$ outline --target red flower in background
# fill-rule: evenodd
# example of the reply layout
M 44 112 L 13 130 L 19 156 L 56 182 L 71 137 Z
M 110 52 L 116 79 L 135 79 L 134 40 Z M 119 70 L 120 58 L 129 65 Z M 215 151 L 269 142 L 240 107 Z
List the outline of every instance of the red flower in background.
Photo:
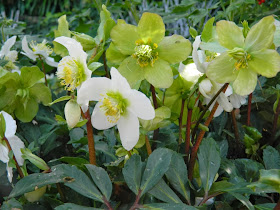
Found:
M 265 3 L 265 0 L 258 0 L 258 4 L 261 5 L 263 3 Z

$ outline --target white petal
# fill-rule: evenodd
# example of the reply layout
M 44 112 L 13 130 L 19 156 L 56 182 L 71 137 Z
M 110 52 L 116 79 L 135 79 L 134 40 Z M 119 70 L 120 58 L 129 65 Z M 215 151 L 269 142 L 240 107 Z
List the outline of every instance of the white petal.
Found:
M 112 67 L 110 73 L 111 73 L 112 81 L 112 86 L 113 90 L 121 92 L 124 96 L 127 96 L 129 93 L 131 89 L 131 88 L 125 77 L 124 77 L 120 74 L 116 68 Z
M 45 62 L 50 66 L 57 67 L 58 66 L 58 62 L 56 62 L 55 63 L 54 58 L 48 57 L 45 59 Z
M 150 120 L 154 118 L 155 116 L 155 111 L 151 103 L 151 102 L 147 96 L 141 92 L 132 89 L 128 98 L 130 105 L 126 108 L 129 110 L 135 115 L 140 118 L 146 120 Z
M 225 94 L 226 93 L 221 92 L 217 100 L 219 104 L 225 111 L 230 112 L 231 112 L 233 108 L 232 104 L 228 101 L 228 99 Z
M 16 36 L 13 36 L 7 40 L 2 47 L 0 53 L 0 58 L 1 58 L 5 56 L 7 56 L 10 51 L 11 47 L 15 44 L 16 38 Z
M 22 166 L 24 162 L 24 159 L 22 157 L 22 151 L 21 153 L 20 149 L 25 147 L 24 144 L 20 138 L 14 135 L 14 136 L 7 138 L 12 149 L 15 157 L 19 165 Z
M 8 148 L 0 143 L 0 161 L 5 162 L 3 163 L 7 163 L 9 161 L 8 152 L 9 152 Z
M 132 113 L 128 112 L 126 116 L 120 118 L 117 124 L 118 129 L 120 134 L 120 138 L 123 146 L 126 150 L 130 151 L 137 143 L 139 138 L 139 121 L 137 117 Z
M 211 91 L 213 85 L 209 79 L 205 79 L 199 83 L 199 90 L 202 95 L 207 98 L 210 98 L 209 94 Z
M 21 53 L 25 55 L 28 57 L 34 61 L 35 61 L 37 57 L 31 49 L 29 48 L 28 43 L 26 39 L 26 37 L 25 35 L 22 41 L 22 48 L 24 52 Z
M 240 108 L 241 106 L 242 105 L 246 103 L 246 100 L 247 96 L 241 96 L 237 94 L 233 94 L 229 96 L 229 99 L 231 103 L 234 108 Z
M 104 130 L 112 127 L 116 125 L 116 123 L 109 122 L 107 117 L 104 113 L 100 108 L 100 107 L 102 104 L 102 102 L 98 102 L 95 106 L 93 111 L 91 119 L 93 127 L 99 130 Z
M 222 112 L 223 114 L 224 109 L 223 111 L 223 108 L 219 105 L 215 113 L 214 112 L 214 117 L 218 117 Z M 212 109 L 213 108 L 209 109 L 212 110 Z
M 8 166 L 8 162 L 6 167 L 7 173 L 7 177 L 10 183 L 12 182 L 13 174 L 13 168 Z
M 1 112 L 4 117 L 6 125 L 5 137 L 8 138 L 14 136 L 16 132 L 17 127 L 16 122 L 12 117 L 12 116 L 5 112 L 6 111 L 1 111 L 0 114 Z
M 198 71 L 202 72 L 200 73 L 205 73 L 206 71 L 206 69 L 201 60 L 204 55 L 205 58 L 205 56 L 204 52 L 200 51 L 198 51 L 199 46 L 201 42 L 200 37 L 201 36 L 197 36 L 195 39 L 194 44 L 193 42 L 193 47 L 192 56 L 193 60 L 197 67 Z
M 182 72 L 180 72 L 181 77 L 182 77 L 187 81 L 192 82 L 194 84 L 198 81 L 199 77 L 203 75 L 200 71 L 198 71 L 195 63 L 189 63 L 191 64 L 184 65 L 184 68 Z M 180 65 L 181 67 L 181 64 Z
M 102 99 L 108 90 L 110 90 L 112 86 L 112 83 L 110 79 L 103 77 L 99 77 L 101 78 L 91 78 L 86 80 L 81 86 L 78 90 L 77 95 L 77 102 L 82 108 L 84 112 L 85 110 L 86 112 L 89 101 L 98 101 Z
M 87 55 L 83 50 L 82 46 L 79 42 L 74 39 L 68 37 L 62 36 L 60 37 L 56 37 L 54 41 L 59 43 L 66 47 L 68 51 L 70 56 L 73 57 L 80 58 L 78 57 L 85 59 L 86 61 Z
M 13 51 L 9 51 L 8 54 L 7 53 L 5 57 L 9 60 L 13 62 L 15 62 L 18 56 L 18 52 L 14 50 Z
M 231 86 L 229 85 L 226 90 L 225 93 L 225 94 L 227 97 L 233 94 L 233 90 Z

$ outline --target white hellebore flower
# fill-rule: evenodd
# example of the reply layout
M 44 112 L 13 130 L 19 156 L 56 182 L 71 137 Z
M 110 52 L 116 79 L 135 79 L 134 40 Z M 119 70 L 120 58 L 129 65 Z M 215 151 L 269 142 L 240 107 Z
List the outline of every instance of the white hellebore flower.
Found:
M 88 69 L 86 61 L 87 59 L 87 53 L 83 51 L 82 45 L 77 41 L 74 39 L 67 37 L 62 36 L 57 38 L 54 41 L 66 47 L 69 53 L 69 56 L 66 56 L 62 58 L 58 65 L 58 69 L 57 74 L 58 78 L 62 79 L 62 80 L 61 84 L 66 86 L 65 88 L 69 91 L 74 91 L 76 88 L 79 89 L 83 82 L 87 80 L 87 79 L 91 77 L 92 72 Z
M 136 90 L 130 88 L 129 84 L 125 78 L 114 68 L 111 68 L 111 73 L 112 79 L 104 78 L 91 78 L 86 81 L 78 91 L 77 102 L 82 105 L 83 112 L 87 110 L 89 101 L 99 101 L 94 108 L 92 115 L 92 123 L 93 127 L 99 130 L 107 129 L 116 125 L 119 131 L 122 144 L 125 149 L 129 151 L 135 146 L 139 138 L 139 122 L 138 117 L 145 120 L 150 120 L 155 117 L 155 113 L 154 109 L 146 95 Z
M 46 39 L 45 41 L 44 39 L 42 43 L 36 43 L 36 42 L 32 40 L 29 44 L 29 46 L 27 40 L 25 35 L 22 41 L 22 48 L 24 52 L 21 53 L 25 55 L 29 58 L 34 61 L 36 61 L 36 59 L 40 57 L 45 60 L 46 63 L 50 66 L 57 67 L 58 63 L 54 61 L 54 59 L 48 56 L 53 52 L 53 51 L 51 47 L 47 45 Z M 30 45 L 31 49 L 29 48 Z
M 10 50 L 13 45 L 15 44 L 16 40 L 16 36 L 13 36 L 7 40 L 2 47 L 0 53 L 0 59 L 4 59 L 10 62 L 4 66 L 6 67 L 6 65 L 9 69 L 14 70 L 18 70 L 18 67 L 14 65 L 14 63 L 17 59 L 18 55 L 18 52 L 14 50 Z
M 204 74 L 199 71 L 198 71 L 195 63 L 192 63 L 185 65 L 182 63 L 180 63 L 179 68 L 179 72 L 181 77 L 186 81 L 192 85 L 190 86 L 192 86 L 197 83 L 198 79 Z
M 208 79 L 204 79 L 199 85 L 199 90 L 201 94 L 205 97 L 204 99 L 204 103 L 207 104 L 209 103 L 214 96 L 219 90 L 223 85 L 215 82 Z M 230 96 L 233 92 L 231 86 L 228 86 L 228 87 L 225 93 L 221 92 L 217 98 L 216 100 L 219 104 L 219 105 L 214 115 L 214 117 L 216 117 L 220 115 L 223 111 L 224 110 L 228 112 L 231 112 L 233 108 L 232 104 L 229 101 L 228 96 Z M 215 102 L 209 107 L 209 108 L 211 111 L 213 107 L 215 103 Z
M 5 120 L 6 128 L 5 132 L 5 136 L 8 141 L 10 145 L 14 155 L 20 167 L 21 166 L 22 166 L 24 162 L 24 159 L 22 158 L 22 154 L 20 149 L 25 147 L 23 142 L 15 135 L 17 127 L 16 122 L 12 117 L 12 116 L 5 112 L 6 111 L 1 111 L 0 114 L 2 114 Z M 12 172 L 12 167 L 8 167 L 9 158 L 8 156 L 9 150 L 5 140 L 0 138 L 0 161 L 1 161 L 7 164 L 7 176 L 9 181 L 12 182 L 13 173 Z

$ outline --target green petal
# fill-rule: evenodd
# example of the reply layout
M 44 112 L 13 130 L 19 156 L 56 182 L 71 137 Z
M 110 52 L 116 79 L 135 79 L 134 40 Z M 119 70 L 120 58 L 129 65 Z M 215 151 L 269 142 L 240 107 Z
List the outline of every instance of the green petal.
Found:
M 160 43 L 160 41 L 164 38 L 165 34 L 165 26 L 162 19 L 159 15 L 153 13 L 149 13 L 145 12 L 147 13 L 143 13 L 138 25 L 138 31 L 141 38 L 144 42 L 146 42 L 150 39 L 149 38 L 151 39 L 153 43 Z
M 171 35 L 173 36 L 164 37 L 162 41 L 160 43 L 158 47 L 159 57 L 164 60 L 170 63 L 178 63 L 182 61 L 186 60 L 190 53 L 192 48 L 191 49 L 191 45 L 190 41 L 179 35 Z
M 276 75 L 280 70 L 280 55 L 274 50 L 266 49 L 268 50 L 263 50 L 256 52 L 251 53 L 252 61 L 251 59 L 248 63 L 249 65 L 249 69 L 251 69 L 257 73 L 263 76 L 271 78 L 272 77 L 276 76 Z
M 37 113 L 39 108 L 38 104 L 35 99 L 31 98 L 27 101 L 26 107 L 26 109 L 22 103 L 20 103 L 18 104 L 15 110 L 15 114 L 18 119 L 23 122 L 29 122 L 35 117 Z
M 173 82 L 173 75 L 172 70 L 168 62 L 165 61 L 161 59 L 160 59 L 156 61 L 153 66 L 150 66 L 150 65 L 144 68 L 145 70 L 145 79 L 156 88 L 167 88 L 171 86 Z
M 244 39 L 242 31 L 234 22 L 222 20 L 222 21 L 217 22 L 216 27 L 217 32 L 218 36 L 219 43 L 223 46 L 229 49 L 232 49 L 236 47 L 242 48 L 244 44 Z
M 125 77 L 129 83 L 131 87 L 131 88 L 135 88 L 138 83 L 144 79 L 144 71 L 145 69 L 139 66 L 136 59 L 130 56 L 131 57 L 126 58 L 121 64 L 118 69 L 121 75 Z
M 137 27 L 132 25 L 121 22 L 117 22 L 119 23 L 111 30 L 111 37 L 113 42 L 120 52 L 125 55 L 130 55 L 134 53 L 134 49 L 136 45 L 135 41 L 140 39 L 140 37 L 137 32 Z
M 122 54 L 115 46 L 113 42 L 112 41 L 109 47 L 106 51 L 106 57 L 109 63 L 115 64 L 116 65 L 120 65 L 120 64 L 127 56 Z
M 209 65 L 207 69 L 206 74 L 210 79 L 215 81 L 219 83 L 225 83 L 230 82 L 236 79 L 237 75 L 236 71 L 234 66 L 235 60 L 227 54 L 227 52 L 224 53 L 214 59 Z
M 248 95 L 253 92 L 257 84 L 257 73 L 248 69 L 241 69 L 238 71 L 238 75 L 236 79 L 233 83 L 233 88 L 235 93 L 242 96 Z
M 37 66 L 33 66 L 31 67 L 22 67 L 21 69 L 21 73 L 20 78 L 21 76 L 21 82 L 24 88 L 27 88 L 32 86 L 36 83 L 41 79 L 44 78 L 44 73 L 40 71 L 40 70 Z
M 272 45 L 274 36 L 275 29 L 274 20 L 273 16 L 269 16 L 264 18 L 263 18 L 256 24 L 251 28 L 246 38 L 245 43 L 245 49 L 252 52 L 253 51 L 257 51 L 263 49 L 268 48 Z

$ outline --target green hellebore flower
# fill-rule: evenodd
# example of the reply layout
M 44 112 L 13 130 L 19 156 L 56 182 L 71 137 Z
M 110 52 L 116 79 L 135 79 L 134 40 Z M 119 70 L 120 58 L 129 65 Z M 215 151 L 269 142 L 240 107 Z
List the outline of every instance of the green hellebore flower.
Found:
M 226 83 L 233 82 L 233 88 L 236 93 L 243 96 L 249 94 L 254 91 L 255 87 L 256 87 L 258 74 L 269 78 L 276 76 L 280 69 L 280 56 L 276 50 L 270 49 L 273 43 L 274 34 L 275 30 L 274 19 L 271 15 L 262 19 L 252 27 L 246 37 L 245 39 L 241 30 L 235 23 L 228 21 L 221 20 L 216 24 L 216 28 L 220 44 L 228 50 L 217 57 L 209 64 L 206 74 L 210 79 L 220 83 Z
M 170 65 L 183 61 L 187 58 L 191 51 L 191 45 L 190 41 L 179 35 L 174 35 L 165 37 L 165 27 L 162 19 L 159 15 L 151 13 L 144 13 L 139 22 L 138 26 L 127 24 L 122 20 L 119 20 L 116 26 L 112 29 L 111 34 L 112 42 L 107 51 L 106 56 L 110 64 L 120 65 L 118 69 L 121 74 L 126 78 L 132 87 L 135 87 L 135 85 L 145 79 L 154 86 L 158 88 L 166 88 L 170 87 L 173 81 L 173 74 Z

